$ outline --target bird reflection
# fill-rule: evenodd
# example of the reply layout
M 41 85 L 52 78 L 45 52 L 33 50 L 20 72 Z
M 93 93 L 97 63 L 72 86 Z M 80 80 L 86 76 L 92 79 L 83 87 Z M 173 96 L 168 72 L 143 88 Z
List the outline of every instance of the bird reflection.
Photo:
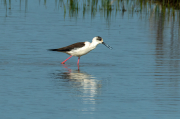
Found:
M 68 88 L 69 86 L 69 85 L 75 89 L 76 90 L 73 90 L 73 95 L 76 95 L 78 97 L 82 97 L 83 103 L 86 104 L 94 104 L 96 103 L 95 96 L 99 95 L 100 93 L 101 85 L 101 81 L 97 80 L 96 77 L 93 76 L 84 72 L 80 71 L 79 69 L 77 70 L 73 70 L 69 68 L 68 67 L 67 65 L 63 64 L 63 65 L 66 70 L 62 72 L 63 71 L 57 72 L 59 73 L 54 74 L 56 78 L 57 79 L 61 79 L 57 82 L 64 85 L 63 81 L 64 82 L 69 82 L 65 84 Z M 91 106 L 91 111 L 93 111 L 92 108 Z M 74 91 L 75 91 L 77 92 L 74 93 Z

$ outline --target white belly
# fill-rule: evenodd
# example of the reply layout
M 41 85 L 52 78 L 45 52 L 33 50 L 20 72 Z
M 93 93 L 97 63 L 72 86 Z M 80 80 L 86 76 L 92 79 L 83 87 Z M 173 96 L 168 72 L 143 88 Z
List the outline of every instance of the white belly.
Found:
M 77 48 L 72 50 L 66 53 L 69 54 L 70 54 L 70 55 L 79 57 L 88 53 L 96 47 L 90 47 L 90 43 L 89 42 L 85 42 L 85 46 L 81 48 Z

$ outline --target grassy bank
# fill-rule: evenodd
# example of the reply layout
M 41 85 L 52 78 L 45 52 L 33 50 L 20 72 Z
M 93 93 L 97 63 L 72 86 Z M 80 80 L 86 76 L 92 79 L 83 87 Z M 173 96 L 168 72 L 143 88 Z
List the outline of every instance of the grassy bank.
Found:
M 180 0 L 155 0 L 155 2 L 157 2 L 163 5 L 163 6 L 175 8 L 173 9 L 180 9 Z

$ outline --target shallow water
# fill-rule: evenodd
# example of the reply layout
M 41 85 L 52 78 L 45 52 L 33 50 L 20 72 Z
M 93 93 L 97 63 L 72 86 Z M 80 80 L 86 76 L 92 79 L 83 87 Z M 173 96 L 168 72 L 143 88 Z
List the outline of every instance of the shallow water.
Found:
M 38 2 L 25 0 L 21 2 L 18 1 L 6 4 L 8 9 L 10 4 L 12 6 L 6 12 L 6 7 L 2 2 L 0 6 L 0 37 L 0 104 L 0 118 L 5 119 L 17 118 L 36 119 L 53 119 L 64 118 L 95 119 L 100 118 L 107 119 L 111 118 L 136 119 L 153 119 L 157 118 L 170 119 L 168 118 L 178 119 L 180 115 L 180 92 L 179 83 L 180 79 L 179 30 L 177 19 L 160 14 L 152 14 L 142 11 L 142 13 L 136 12 L 120 12 L 115 16 L 112 15 L 107 21 L 106 17 L 97 12 L 95 16 L 87 12 L 84 17 L 80 8 L 78 16 L 74 16 L 66 11 L 66 15 L 62 7 L 57 7 L 57 1 Z M 113 47 L 112 51 L 102 45 L 98 45 L 98 47 L 80 59 L 80 70 L 78 70 L 77 63 L 78 57 L 73 57 L 67 61 L 64 66 L 60 63 L 70 56 L 57 52 L 51 52 L 46 49 L 63 47 L 76 42 L 87 41 L 91 41 L 94 36 L 101 36 L 107 44 Z

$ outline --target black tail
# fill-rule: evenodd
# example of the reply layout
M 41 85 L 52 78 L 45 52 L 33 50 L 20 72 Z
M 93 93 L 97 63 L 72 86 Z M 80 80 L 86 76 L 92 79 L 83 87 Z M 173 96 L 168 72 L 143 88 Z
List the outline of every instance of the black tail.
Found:
M 50 51 L 58 51 L 58 49 L 47 49 Z

